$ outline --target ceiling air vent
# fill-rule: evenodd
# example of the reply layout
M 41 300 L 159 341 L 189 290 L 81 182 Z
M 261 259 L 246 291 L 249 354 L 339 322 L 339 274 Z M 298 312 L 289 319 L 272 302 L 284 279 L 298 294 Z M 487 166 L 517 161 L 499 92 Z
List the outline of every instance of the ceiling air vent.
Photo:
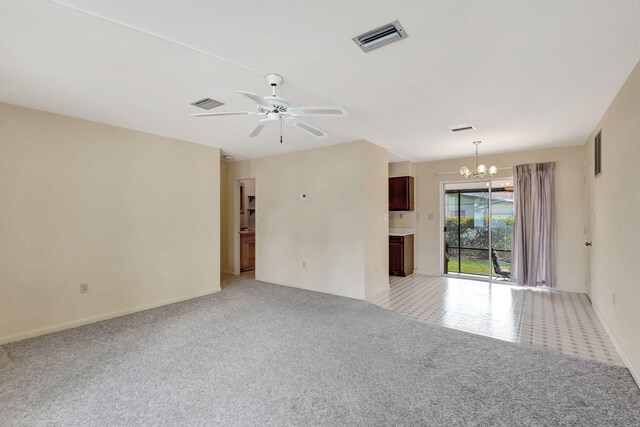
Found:
M 475 126 L 471 125 L 464 125 L 466 126 L 461 126 L 452 128 L 449 130 L 453 133 L 462 132 L 464 131 L 475 130 Z
M 365 53 L 401 39 L 409 37 L 398 20 L 362 34 L 352 39 Z
M 219 106 L 224 105 L 224 103 L 218 101 L 210 98 L 204 98 L 199 100 L 192 103 L 190 104 L 192 105 L 202 109 L 209 110 Z

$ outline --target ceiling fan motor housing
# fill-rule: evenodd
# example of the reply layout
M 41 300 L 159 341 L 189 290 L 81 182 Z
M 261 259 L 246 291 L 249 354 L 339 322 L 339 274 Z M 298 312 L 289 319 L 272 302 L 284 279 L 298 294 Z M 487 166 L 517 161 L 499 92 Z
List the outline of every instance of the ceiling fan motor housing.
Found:
M 274 112 L 282 113 L 286 112 L 289 107 L 290 107 L 290 103 L 285 99 L 280 97 L 274 96 L 264 96 L 263 98 L 274 107 Z M 259 112 L 267 112 L 259 106 Z
M 269 74 L 267 74 L 265 78 L 266 78 L 267 83 L 271 85 L 271 86 L 275 86 L 279 85 L 282 81 L 282 77 L 280 75 L 273 73 Z

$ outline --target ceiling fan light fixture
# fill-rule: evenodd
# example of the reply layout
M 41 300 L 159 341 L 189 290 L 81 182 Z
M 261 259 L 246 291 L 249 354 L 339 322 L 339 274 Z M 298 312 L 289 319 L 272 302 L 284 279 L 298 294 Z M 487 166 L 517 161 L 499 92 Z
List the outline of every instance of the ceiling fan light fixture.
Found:
M 256 103 L 256 111 L 207 113 L 191 114 L 192 117 L 239 115 L 256 115 L 264 117 L 255 124 L 246 136 L 251 138 L 257 137 L 263 129 L 263 128 L 272 123 L 277 122 L 280 124 L 280 141 L 282 144 L 282 122 L 284 118 L 287 124 L 317 138 L 324 138 L 328 136 L 327 132 L 299 118 L 307 116 L 316 117 L 348 117 L 349 113 L 344 107 L 338 106 L 321 106 L 291 107 L 289 101 L 276 95 L 276 86 L 284 80 L 280 75 L 271 73 L 265 76 L 265 79 L 271 87 L 271 95 L 267 96 L 263 96 L 255 93 L 243 91 L 237 91 L 242 95 L 250 99 Z

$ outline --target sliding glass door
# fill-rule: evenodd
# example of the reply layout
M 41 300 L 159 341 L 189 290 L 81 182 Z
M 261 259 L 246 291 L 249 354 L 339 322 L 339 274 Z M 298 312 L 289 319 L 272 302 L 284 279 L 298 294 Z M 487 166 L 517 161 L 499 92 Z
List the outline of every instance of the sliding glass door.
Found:
M 444 213 L 445 223 L 444 234 L 445 246 L 443 256 L 443 269 L 445 274 L 508 281 L 510 269 L 511 235 L 513 227 L 513 196 L 511 180 L 502 180 L 489 183 L 484 182 L 445 184 L 444 195 Z

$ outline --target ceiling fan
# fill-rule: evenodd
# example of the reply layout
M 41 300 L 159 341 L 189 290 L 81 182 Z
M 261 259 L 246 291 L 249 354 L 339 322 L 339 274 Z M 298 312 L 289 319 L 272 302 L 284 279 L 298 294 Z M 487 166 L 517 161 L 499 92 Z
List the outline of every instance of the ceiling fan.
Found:
M 254 101 L 257 105 L 257 112 L 251 112 L 247 111 L 241 112 L 219 112 L 191 114 L 192 117 L 222 116 L 241 115 L 250 115 L 267 116 L 256 123 L 246 136 L 250 137 L 256 137 L 262 130 L 267 125 L 284 121 L 289 125 L 309 134 L 317 138 L 323 138 L 329 135 L 327 132 L 307 122 L 300 119 L 299 117 L 348 117 L 348 111 L 344 108 L 340 106 L 296 107 L 291 107 L 289 101 L 283 98 L 276 96 L 276 86 L 282 82 L 282 77 L 277 74 L 267 74 L 266 79 L 267 83 L 271 85 L 272 91 L 272 96 L 262 96 L 251 92 L 239 91 L 238 92 Z

